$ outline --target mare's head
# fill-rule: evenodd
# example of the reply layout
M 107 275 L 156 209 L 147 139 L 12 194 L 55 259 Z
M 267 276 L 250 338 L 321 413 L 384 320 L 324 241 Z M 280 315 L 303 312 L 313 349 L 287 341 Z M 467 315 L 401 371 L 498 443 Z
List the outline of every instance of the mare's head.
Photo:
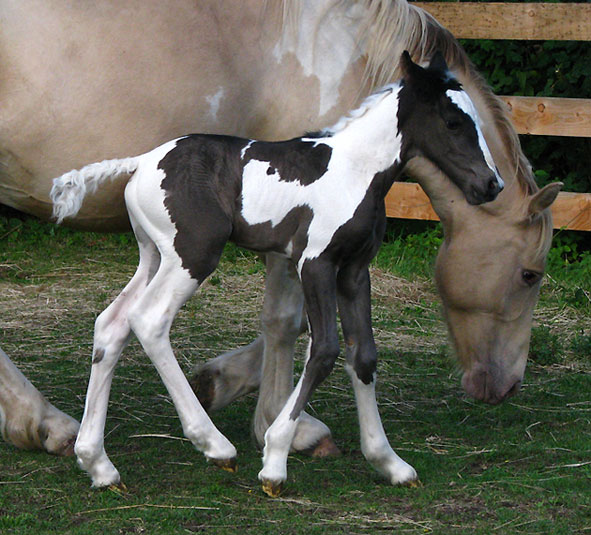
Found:
M 454 204 L 458 205 L 446 217 L 444 242 L 439 251 L 436 264 L 436 280 L 451 337 L 463 370 L 462 385 L 471 397 L 493 404 L 498 403 L 518 392 L 523 379 L 528 354 L 533 309 L 536 303 L 552 235 L 552 222 L 548 208 L 557 196 L 561 183 L 555 183 L 535 192 L 522 191 L 518 183 L 513 183 L 494 202 L 481 207 L 461 206 L 459 197 Z
M 425 68 L 413 63 L 407 51 L 401 56 L 401 66 L 403 74 L 402 88 L 399 94 L 398 127 L 403 135 L 402 154 L 405 162 L 416 156 L 424 156 L 443 171 L 462 192 L 469 203 L 474 205 L 492 201 L 503 188 L 503 181 L 498 173 L 480 127 L 480 122 L 475 106 L 458 81 L 451 75 L 441 54 L 434 55 L 429 66 Z

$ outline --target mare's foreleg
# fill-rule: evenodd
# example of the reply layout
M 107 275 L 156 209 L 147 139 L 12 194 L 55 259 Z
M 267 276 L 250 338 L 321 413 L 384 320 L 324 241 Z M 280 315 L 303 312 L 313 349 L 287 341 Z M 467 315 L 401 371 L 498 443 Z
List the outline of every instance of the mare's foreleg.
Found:
M 361 439 L 361 448 L 364 456 L 373 467 L 393 484 L 411 483 L 417 479 L 417 475 L 413 467 L 400 458 L 391 447 L 384 430 L 378 410 L 375 393 L 377 353 L 371 325 L 370 283 L 368 269 L 352 267 L 341 270 L 337 279 L 338 303 L 346 349 L 346 369 L 351 379 L 356 399 Z
M 264 304 L 261 319 L 264 342 L 262 377 L 254 421 L 255 436 L 259 444 L 263 445 L 266 431 L 273 422 L 286 402 L 293 389 L 293 378 L 294 348 L 297 337 L 306 330 L 307 322 L 303 316 L 304 298 L 299 278 L 292 263 L 279 255 L 268 254 L 266 258 L 267 273 Z M 291 446 L 293 450 L 306 452 L 319 457 L 338 454 L 339 450 L 332 439 L 330 430 L 324 423 L 302 411 Z
M 335 266 L 328 262 L 316 260 L 304 265 L 302 276 L 306 305 L 311 331 L 309 351 L 302 376 L 277 417 L 265 434 L 265 443 L 263 459 L 263 468 L 259 474 L 259 478 L 262 482 L 264 491 L 271 496 L 278 496 L 287 477 L 287 457 L 294 442 L 298 425 L 302 420 L 303 411 L 314 390 L 328 375 L 332 369 L 339 352 L 338 336 L 336 326 L 336 305 Z

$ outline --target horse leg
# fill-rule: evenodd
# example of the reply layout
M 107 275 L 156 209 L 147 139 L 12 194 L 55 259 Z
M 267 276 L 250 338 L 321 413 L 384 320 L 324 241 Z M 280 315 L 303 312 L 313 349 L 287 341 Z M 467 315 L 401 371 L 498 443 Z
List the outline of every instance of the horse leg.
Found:
M 259 336 L 250 344 L 225 353 L 203 363 L 199 363 L 193 368 L 190 383 L 202 406 L 209 412 L 223 408 L 238 398 L 256 390 L 260 385 L 261 379 L 264 342 L 263 336 Z
M 172 250 L 165 253 L 160 249 L 163 257 L 158 271 L 129 314 L 130 325 L 159 374 L 172 399 L 180 419 L 185 436 L 190 439 L 194 446 L 216 465 L 231 471 L 235 470 L 236 449 L 217 429 L 197 399 L 174 355 L 170 344 L 169 333 L 172 322 L 179 309 L 198 288 L 198 284 L 181 265 L 180 260 Z M 222 244 L 219 253 L 224 249 Z
M 312 265 L 304 265 L 302 276 L 306 307 L 310 324 L 311 334 L 309 349 L 304 371 L 294 390 L 288 398 L 279 414 L 265 434 L 265 443 L 263 459 L 263 468 L 259 474 L 265 492 L 271 496 L 279 495 L 287 475 L 287 458 L 305 407 L 314 390 L 329 374 L 339 353 L 338 336 L 336 326 L 336 307 L 335 268 L 331 263 L 314 261 Z
M 136 272 L 128 284 L 111 305 L 100 314 L 95 323 L 93 354 L 90 378 L 86 397 L 84 413 L 75 447 L 79 465 L 91 475 L 93 487 L 100 487 L 120 484 L 120 475 L 107 456 L 104 447 L 104 431 L 111 384 L 115 366 L 130 336 L 130 328 L 128 318 L 129 311 L 154 274 L 160 262 L 158 251 L 143 231 L 134 225 L 134 230 L 138 240 L 140 259 Z
M 263 311 L 261 316 L 263 331 L 264 344 L 262 378 L 254 420 L 254 433 L 259 444 L 264 444 L 264 435 L 284 405 L 293 389 L 293 374 L 294 348 L 297 337 L 306 329 L 307 323 L 303 315 L 303 295 L 298 275 L 292 263 L 279 255 L 268 254 L 266 260 L 267 273 Z M 292 445 L 292 450 L 305 452 L 318 457 L 337 455 L 339 451 L 332 439 L 330 430 L 325 424 L 302 411 Z
M 364 456 L 373 467 L 393 484 L 410 484 L 418 478 L 413 467 L 400 458 L 392 449 L 386 436 L 378 411 L 375 393 L 377 354 L 371 326 L 370 284 L 368 268 L 359 269 L 353 266 L 349 269 L 345 268 L 340 271 L 337 280 L 339 310 L 346 347 L 346 369 L 352 382 L 356 400 L 361 438 L 361 448 Z
M 190 382 L 203 406 L 208 410 L 215 410 L 228 404 L 235 399 L 260 387 L 254 421 L 254 434 L 259 445 L 264 444 L 264 434 L 293 390 L 293 365 L 295 340 L 306 328 L 306 320 L 302 317 L 303 296 L 299 279 L 292 264 L 286 258 L 273 254 L 266 254 L 267 273 L 263 311 L 261 315 L 262 335 L 249 345 L 224 354 L 197 367 Z M 339 454 L 328 427 L 306 413 L 302 413 L 292 446 L 295 451 L 305 452 L 317 457 L 322 457 Z
M 255 435 L 259 443 L 263 442 L 264 433 L 277 413 L 276 408 L 272 414 L 268 413 L 267 406 L 277 406 L 276 395 L 282 396 L 279 407 L 293 389 L 293 366 L 294 345 L 297 338 L 307 328 L 302 319 L 303 296 L 297 275 L 288 260 L 270 252 L 265 258 L 267 275 L 266 280 L 263 310 L 261 316 L 262 334 L 251 344 L 223 354 L 195 367 L 191 382 L 203 406 L 208 410 L 216 410 L 222 408 L 238 398 L 259 388 L 262 382 L 267 385 L 264 393 L 271 396 L 269 403 L 261 403 L 260 395 L 255 418 Z
M 58 455 L 72 455 L 74 442 L 78 432 L 79 424 L 76 420 L 59 410 L 47 400 L 19 370 L 4 352 L 0 348 L 0 431 L 4 439 L 19 448 L 26 449 L 42 449 L 50 453 Z

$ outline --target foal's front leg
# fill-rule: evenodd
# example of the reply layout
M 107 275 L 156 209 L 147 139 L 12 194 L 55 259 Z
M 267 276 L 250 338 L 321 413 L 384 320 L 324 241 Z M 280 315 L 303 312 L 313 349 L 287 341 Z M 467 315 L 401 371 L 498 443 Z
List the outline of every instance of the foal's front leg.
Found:
M 279 255 L 270 253 L 266 255 L 266 268 L 267 272 L 263 310 L 261 315 L 262 335 L 249 345 L 219 356 L 195 368 L 191 384 L 203 406 L 209 411 L 221 408 L 240 396 L 260 387 L 254 422 L 254 433 L 258 444 L 264 444 L 264 434 L 293 390 L 293 365 L 295 340 L 306 329 L 302 325 L 303 295 L 297 272 L 289 260 Z M 293 450 L 306 452 L 314 456 L 322 457 L 339 454 L 327 425 L 303 412 L 292 444 Z
M 263 468 L 259 474 L 265 492 L 272 497 L 278 496 L 287 477 L 287 457 L 294 440 L 296 430 L 304 409 L 313 391 L 329 374 L 339 353 L 338 336 L 336 326 L 336 268 L 332 263 L 319 260 L 305 262 L 301 276 L 311 333 L 308 354 L 304 370 L 296 386 L 277 417 L 265 434 L 265 443 L 263 459 Z
M 370 285 L 368 269 L 353 266 L 340 271 L 337 282 L 338 294 L 338 304 L 346 347 L 346 369 L 352 382 L 356 400 L 360 430 L 362 452 L 370 464 L 393 484 L 410 484 L 418 479 L 416 471 L 393 451 L 388 441 L 379 415 L 375 393 L 377 353 L 372 331 L 371 320 Z

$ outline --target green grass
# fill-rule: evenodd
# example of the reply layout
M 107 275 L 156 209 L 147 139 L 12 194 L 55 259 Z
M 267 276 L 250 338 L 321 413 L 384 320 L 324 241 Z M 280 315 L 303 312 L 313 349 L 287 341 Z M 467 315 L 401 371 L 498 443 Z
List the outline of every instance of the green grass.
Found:
M 231 475 L 212 467 L 182 436 L 181 428 L 167 393 L 137 342 L 130 343 L 117 370 L 107 422 L 106 448 L 129 491 L 91 490 L 89 477 L 77 468 L 74 458 L 59 458 L 36 452 L 24 452 L 0 441 L 0 533 L 15 534 L 159 534 L 196 533 L 367 534 L 372 533 L 449 534 L 540 533 L 567 534 L 591 532 L 591 359 L 590 310 L 579 277 L 550 271 L 535 318 L 531 357 L 522 393 L 495 408 L 475 402 L 464 396 L 440 315 L 434 287 L 428 276 L 433 254 L 411 253 L 436 246 L 431 235 L 423 249 L 418 238 L 393 234 L 374 266 L 374 324 L 380 355 L 378 392 L 382 418 L 394 449 L 418 470 L 423 484 L 420 488 L 393 488 L 381 479 L 362 458 L 359 445 L 354 400 L 341 364 L 314 396 L 310 411 L 330 426 L 343 456 L 320 460 L 297 455 L 289 456 L 287 489 L 279 500 L 268 499 L 259 488 L 260 455 L 250 435 L 250 422 L 256 401 L 252 395 L 213 415 L 214 422 L 239 450 L 239 472 Z M 26 374 L 60 408 L 80 419 L 89 369 L 94 318 L 114 298 L 133 273 L 137 256 L 134 240 L 128 235 L 111 236 L 70 231 L 34 221 L 4 218 L 0 236 L 0 338 L 3 348 Z M 216 274 L 180 313 L 173 328 L 172 343 L 182 367 L 189 373 L 192 364 L 251 341 L 257 333 L 265 270 L 256 256 L 229 246 Z

